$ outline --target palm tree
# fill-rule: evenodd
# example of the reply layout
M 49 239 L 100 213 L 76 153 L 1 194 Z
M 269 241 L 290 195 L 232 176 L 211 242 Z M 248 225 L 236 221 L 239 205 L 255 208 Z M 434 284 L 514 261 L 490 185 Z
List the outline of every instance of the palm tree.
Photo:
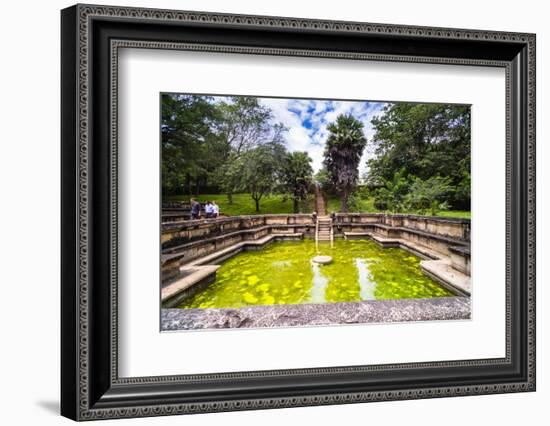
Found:
M 327 128 L 329 132 L 324 153 L 324 165 L 328 173 L 331 182 L 340 196 L 341 206 L 341 212 L 348 212 L 348 200 L 351 193 L 355 187 L 358 177 L 358 168 L 362 154 L 367 142 L 363 132 L 363 124 L 350 114 L 338 116 L 335 123 L 331 123 Z
M 312 160 L 306 152 L 293 152 L 288 154 L 283 168 L 283 186 L 285 191 L 291 194 L 293 201 L 293 209 L 294 213 L 299 213 L 299 202 L 304 201 L 306 198 L 311 188 L 313 171 L 311 164 Z

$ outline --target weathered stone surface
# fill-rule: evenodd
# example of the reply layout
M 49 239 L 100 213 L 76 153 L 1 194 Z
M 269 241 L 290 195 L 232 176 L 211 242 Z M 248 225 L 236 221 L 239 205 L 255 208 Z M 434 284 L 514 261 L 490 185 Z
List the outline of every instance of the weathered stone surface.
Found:
M 313 229 L 315 225 L 311 215 L 305 214 L 283 214 L 281 215 L 267 215 L 222 217 L 214 219 L 207 219 L 163 222 L 162 227 L 161 240 L 163 249 L 167 249 L 191 242 L 217 237 L 228 233 L 258 228 L 267 226 L 268 228 L 278 226 L 287 228 L 286 233 L 294 226 L 301 226 Z M 395 215 L 375 213 L 338 213 L 335 217 L 336 233 L 362 231 L 361 227 L 371 224 L 376 225 L 381 229 L 386 226 L 386 232 L 390 233 L 400 230 L 391 228 L 400 228 L 423 232 L 429 235 L 434 235 L 446 237 L 460 241 L 468 242 L 470 238 L 470 220 L 466 219 L 433 217 L 412 215 Z
M 440 217 L 405 214 L 364 213 L 338 213 L 336 216 L 336 224 L 342 227 L 344 231 L 353 231 L 352 226 L 368 223 L 374 223 L 384 225 L 388 225 L 393 228 L 402 228 L 419 231 L 434 235 L 444 236 L 455 239 L 469 241 L 470 237 L 470 219 Z
M 293 233 L 302 234 L 306 237 L 314 237 L 315 225 L 311 215 L 289 215 L 278 215 L 240 216 L 228 218 L 197 220 L 162 224 L 163 281 L 174 278 L 174 269 L 163 260 L 169 256 L 177 254 L 178 258 L 168 259 L 178 267 L 226 249 L 244 241 L 259 240 L 271 234 Z M 355 238 L 374 233 L 380 239 L 379 244 L 383 239 L 405 241 L 410 245 L 420 246 L 438 253 L 438 257 L 442 256 L 451 257 L 450 247 L 469 250 L 470 221 L 466 219 L 459 219 L 405 215 L 395 215 L 368 213 L 340 213 L 335 216 L 333 231 L 335 237 Z M 457 259 L 464 254 L 454 251 L 456 268 L 461 272 L 469 274 L 469 260 Z M 394 241 L 383 246 L 398 246 Z
M 465 274 L 457 269 L 453 268 L 452 264 L 448 258 L 447 259 L 433 260 L 424 260 L 420 262 L 421 270 L 428 276 L 438 282 L 452 291 L 456 294 L 471 295 L 471 281 L 470 276 Z
M 316 256 L 311 260 L 314 262 L 321 264 L 328 264 L 332 262 L 332 258 L 331 256 L 327 256 L 319 255 L 320 256 Z
M 181 276 L 180 278 L 168 284 L 162 286 L 161 293 L 161 299 L 163 303 L 172 298 L 182 291 L 203 280 L 209 276 L 214 275 L 219 267 L 219 265 L 206 265 L 204 266 L 196 266 L 190 267 L 185 270 L 180 272 Z
M 374 301 L 317 304 L 252 306 L 237 309 L 161 309 L 161 331 L 233 328 L 252 328 L 352 324 L 419 321 L 440 320 L 465 320 L 471 318 L 470 297 L 443 297 L 426 299 L 409 299 Z

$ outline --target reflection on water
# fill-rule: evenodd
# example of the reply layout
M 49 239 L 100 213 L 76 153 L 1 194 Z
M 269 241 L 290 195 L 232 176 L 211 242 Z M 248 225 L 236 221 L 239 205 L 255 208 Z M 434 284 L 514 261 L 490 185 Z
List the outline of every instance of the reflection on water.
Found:
M 271 263 L 272 266 L 276 268 L 279 268 L 291 266 L 291 263 L 293 263 L 289 260 L 284 260 L 280 261 L 275 261 Z
M 326 288 L 328 284 L 328 279 L 323 275 L 322 270 L 322 265 L 312 261 L 310 262 L 313 273 L 313 281 L 310 298 L 310 303 L 322 303 L 326 302 L 326 298 L 325 294 Z
M 319 254 L 323 253 L 325 248 L 326 249 L 328 248 L 333 249 L 334 247 L 334 241 L 320 241 L 316 240 L 315 242 L 316 252 Z
M 183 302 L 180 308 L 236 308 L 249 305 L 316 303 L 448 296 L 453 294 L 423 274 L 419 266 L 420 259 L 401 249 L 394 248 L 382 249 L 370 240 L 336 240 L 332 243 L 324 242 L 317 244 L 312 239 L 299 242 L 291 241 L 272 243 L 260 251 L 243 252 L 228 260 L 218 269 L 215 281 L 206 288 Z M 317 255 L 327 255 L 333 257 L 333 262 L 327 265 L 320 265 L 310 260 Z
M 374 300 L 376 299 L 375 295 L 376 283 L 370 279 L 370 274 L 368 264 L 366 260 L 360 258 L 356 258 L 355 263 L 358 273 L 358 278 L 360 289 L 360 296 L 361 300 Z

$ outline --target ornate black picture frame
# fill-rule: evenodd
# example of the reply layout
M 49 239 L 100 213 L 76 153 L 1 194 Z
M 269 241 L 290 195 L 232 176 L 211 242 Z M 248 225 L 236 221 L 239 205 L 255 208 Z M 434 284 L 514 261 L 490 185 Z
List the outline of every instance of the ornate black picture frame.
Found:
M 75 420 L 84 420 L 255 409 L 529 391 L 535 391 L 535 38 L 533 34 L 329 21 L 85 5 L 76 5 L 61 11 L 62 96 L 62 268 L 61 301 L 62 339 L 61 414 Z M 191 50 L 369 60 L 500 67 L 506 70 L 506 178 L 507 211 L 506 216 L 506 352 L 505 358 L 367 366 L 328 366 L 324 368 L 174 376 L 118 378 L 117 344 L 117 52 L 120 47 Z

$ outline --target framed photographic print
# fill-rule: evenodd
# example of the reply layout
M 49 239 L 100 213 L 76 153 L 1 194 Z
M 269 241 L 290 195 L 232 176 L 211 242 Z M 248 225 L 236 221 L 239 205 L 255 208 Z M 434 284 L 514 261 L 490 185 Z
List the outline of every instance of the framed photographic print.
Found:
M 62 415 L 77 420 L 132 417 L 528 391 L 535 391 L 535 36 L 531 34 L 84 5 L 76 5 L 61 12 L 62 40 Z

